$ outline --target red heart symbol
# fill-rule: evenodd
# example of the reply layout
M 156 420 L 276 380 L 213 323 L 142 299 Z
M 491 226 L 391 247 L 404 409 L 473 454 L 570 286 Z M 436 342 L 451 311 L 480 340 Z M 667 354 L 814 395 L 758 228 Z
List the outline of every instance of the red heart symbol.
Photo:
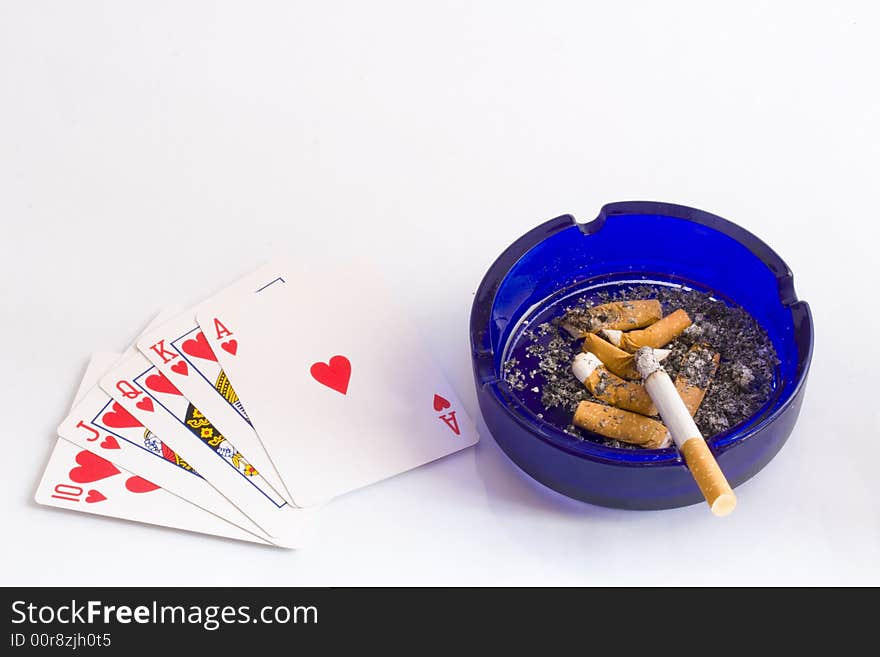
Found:
M 113 402 L 112 409 L 103 415 L 102 420 L 106 426 L 114 428 L 122 428 L 139 427 L 143 425 L 117 402 Z
M 232 355 L 235 355 L 237 351 L 237 340 L 232 339 L 225 342 L 221 343 L 221 347 L 226 351 Z
M 439 412 L 448 408 L 451 406 L 450 402 L 442 396 L 435 394 L 433 400 L 433 407 L 435 411 Z
M 181 395 L 183 394 L 161 373 L 157 373 L 149 376 L 144 380 L 147 387 L 154 391 L 168 394 Z
M 80 465 L 71 469 L 69 473 L 69 478 L 76 483 L 89 483 L 112 476 L 120 472 L 112 463 L 104 458 L 86 450 L 81 450 L 74 460 Z
M 104 440 L 100 444 L 101 447 L 105 449 L 120 449 L 119 445 L 116 439 L 112 436 L 106 436 Z
M 157 489 L 160 487 L 139 476 L 132 476 L 127 479 L 125 483 L 125 488 L 134 493 L 143 493 L 152 491 Z
M 186 361 L 180 360 L 169 368 L 177 374 L 184 376 L 188 376 L 188 367 Z
M 329 363 L 317 362 L 312 365 L 310 369 L 310 373 L 313 378 L 320 383 L 344 395 L 346 394 L 351 374 L 351 365 L 349 360 L 345 356 L 339 355 L 335 355 L 329 361 Z
M 97 490 L 91 489 L 85 499 L 86 503 L 94 503 L 106 500 L 107 498 Z
M 183 342 L 181 347 L 184 352 L 191 356 L 213 361 L 217 360 L 202 331 L 200 331 L 194 339 L 189 339 Z
M 155 409 L 151 398 L 146 396 L 137 402 L 136 406 L 142 410 L 151 412 Z

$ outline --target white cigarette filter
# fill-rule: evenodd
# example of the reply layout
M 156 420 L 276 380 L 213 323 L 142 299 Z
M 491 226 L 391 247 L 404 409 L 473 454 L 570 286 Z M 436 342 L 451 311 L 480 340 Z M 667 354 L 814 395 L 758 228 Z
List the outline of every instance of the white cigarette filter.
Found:
M 736 497 L 710 450 L 685 404 L 667 373 L 661 368 L 649 347 L 639 348 L 635 355 L 635 364 L 644 381 L 645 388 L 657 408 L 664 425 L 668 430 L 674 443 L 683 456 L 687 465 L 713 513 L 718 516 L 724 516 L 732 512 L 736 505 Z
M 574 358 L 572 365 L 573 374 L 596 398 L 618 408 L 635 412 L 646 416 L 655 415 L 657 411 L 650 397 L 642 384 L 622 379 L 608 370 L 594 354 L 587 352 L 577 354 Z
M 602 334 L 611 344 L 631 353 L 642 347 L 662 348 L 676 338 L 693 323 L 684 309 L 679 309 L 643 329 L 627 332 L 611 329 L 603 329 Z
M 594 334 L 587 334 L 583 340 L 582 351 L 594 354 L 609 371 L 624 379 L 639 379 L 640 375 L 635 365 L 633 355 L 618 348 Z M 670 350 L 657 350 L 653 357 L 658 361 L 663 361 L 669 354 Z
M 562 326 L 575 338 L 580 338 L 589 333 L 593 333 L 603 329 L 616 329 L 627 330 L 640 328 L 652 324 L 661 318 L 662 310 L 658 300 L 640 300 L 612 302 L 587 308 L 576 308 L 567 312 L 562 320 Z

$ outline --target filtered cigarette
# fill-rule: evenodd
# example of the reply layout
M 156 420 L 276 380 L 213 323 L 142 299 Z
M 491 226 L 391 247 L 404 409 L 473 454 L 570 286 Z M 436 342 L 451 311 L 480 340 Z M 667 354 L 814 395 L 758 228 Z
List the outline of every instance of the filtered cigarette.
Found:
M 638 349 L 635 359 L 636 366 L 644 381 L 645 388 L 657 407 L 662 420 L 671 435 L 672 440 L 683 456 L 687 465 L 713 513 L 718 516 L 724 516 L 732 512 L 736 505 L 736 497 L 695 423 L 685 404 L 668 375 L 660 366 L 649 347 Z
M 670 314 L 644 329 L 626 332 L 604 329 L 603 333 L 610 343 L 628 352 L 634 352 L 642 347 L 661 348 L 673 340 L 692 324 L 690 317 L 683 309 L 679 309 Z
M 628 353 L 618 348 L 594 334 L 586 334 L 581 350 L 595 354 L 608 370 L 620 377 L 627 379 L 639 379 L 640 375 L 635 365 L 633 354 Z M 668 356 L 670 350 L 656 350 L 654 357 L 660 362 Z
M 575 338 L 580 338 L 589 333 L 593 333 L 603 329 L 631 330 L 649 325 L 660 319 L 662 315 L 662 309 L 657 299 L 612 302 L 588 308 L 577 308 L 570 311 L 563 317 L 562 326 Z
M 705 344 L 698 344 L 691 347 L 685 356 L 682 366 L 674 382 L 675 387 L 691 415 L 695 415 L 716 372 L 720 359 L 720 354 L 714 351 Z
M 576 378 L 587 387 L 596 398 L 613 406 L 645 415 L 655 415 L 657 411 L 649 395 L 641 384 L 624 380 L 608 370 L 593 353 L 578 353 L 574 358 L 572 370 Z
M 576 409 L 573 420 L 574 425 L 612 439 L 616 439 L 650 449 L 655 449 L 668 446 L 670 442 L 670 435 L 665 426 L 660 422 L 635 413 L 588 401 L 581 401 Z

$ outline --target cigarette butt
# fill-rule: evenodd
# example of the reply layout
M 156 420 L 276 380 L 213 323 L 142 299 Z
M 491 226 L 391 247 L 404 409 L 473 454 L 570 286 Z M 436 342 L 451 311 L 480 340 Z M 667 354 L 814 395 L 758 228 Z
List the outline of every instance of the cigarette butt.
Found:
M 720 361 L 720 354 L 703 344 L 693 345 L 687 353 L 681 368 L 674 382 L 675 387 L 691 415 L 694 416 L 702 402 Z
M 636 368 L 632 354 L 626 352 L 606 341 L 594 334 L 587 334 L 584 338 L 582 351 L 593 353 L 605 366 L 608 370 L 623 378 L 632 379 L 639 379 L 639 374 Z
M 608 370 L 620 377 L 627 379 L 639 379 L 640 375 L 635 365 L 633 355 L 618 348 L 594 334 L 586 334 L 581 350 L 595 354 Z M 658 362 L 663 360 L 670 354 L 669 350 L 658 350 L 653 353 Z
M 644 380 L 645 387 L 658 409 L 660 416 L 668 430 L 674 443 L 681 453 L 697 484 L 714 514 L 720 516 L 729 514 L 736 507 L 736 498 L 731 488 L 672 381 L 653 356 L 651 348 L 641 348 L 636 355 L 636 365 Z
M 727 515 L 733 511 L 736 505 L 736 497 L 707 444 L 702 437 L 688 439 L 680 448 L 689 469 L 711 509 L 712 513 L 719 517 Z
M 597 403 L 586 401 L 581 401 L 576 409 L 573 420 L 573 425 L 606 437 L 638 445 L 645 448 L 655 449 L 670 445 L 670 436 L 665 426 L 660 422 L 635 413 Z
M 645 415 L 655 415 L 657 410 L 642 384 L 624 380 L 608 370 L 593 353 L 580 353 L 575 356 L 572 366 L 572 370 L 575 375 L 596 398 L 618 408 L 631 411 Z
M 606 336 L 612 344 L 628 352 L 634 352 L 643 347 L 661 348 L 673 340 L 692 324 L 690 317 L 683 309 L 679 309 L 643 329 L 629 332 L 606 332 Z
M 662 310 L 658 300 L 641 300 L 612 302 L 588 308 L 578 308 L 570 310 L 562 319 L 562 325 L 574 338 L 580 338 L 603 329 L 631 330 L 650 325 L 660 319 L 662 315 Z

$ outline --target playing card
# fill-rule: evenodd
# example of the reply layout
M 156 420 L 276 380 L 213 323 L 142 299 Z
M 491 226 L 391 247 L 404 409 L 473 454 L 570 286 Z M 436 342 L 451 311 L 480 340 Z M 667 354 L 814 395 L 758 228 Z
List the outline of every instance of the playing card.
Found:
M 171 384 L 202 413 L 219 432 L 236 446 L 244 457 L 276 492 L 288 502 L 293 502 L 265 449 L 249 421 L 244 407 L 195 320 L 197 306 L 179 314 L 156 329 L 146 332 L 138 341 L 138 348 Z M 285 278 L 279 267 L 268 265 L 234 283 L 213 297 L 210 301 L 218 301 L 261 291 L 272 285 L 284 284 Z
M 234 445 L 222 435 L 198 409 L 141 353 L 137 352 L 124 359 L 100 379 L 100 385 L 117 403 L 122 410 L 139 424 L 160 436 L 162 441 L 202 477 L 274 539 L 287 540 L 301 532 L 304 519 L 303 513 L 287 504 L 267 483 Z
M 85 450 L 62 438 L 58 438 L 34 498 L 39 504 L 99 515 L 113 517 L 266 544 L 269 543 L 221 519 L 160 488 L 150 481 L 125 470 L 91 451 Z M 94 354 L 90 361 L 76 396 L 78 402 L 96 382 L 101 374 L 117 360 L 119 354 Z
M 309 506 L 418 466 L 474 444 L 479 437 L 457 396 L 430 358 L 429 348 L 420 341 L 404 312 L 397 307 L 374 271 L 352 265 L 315 276 L 289 274 L 285 285 L 272 285 L 258 294 L 205 304 L 196 315 L 204 335 L 245 404 L 249 418 L 298 506 Z
M 96 386 L 88 391 L 58 428 L 59 435 L 80 447 L 95 452 L 115 465 L 137 474 L 195 505 L 264 539 L 271 540 L 269 535 L 231 502 L 219 493 L 184 459 L 101 389 Z M 285 545 L 292 546 L 297 542 L 293 540 Z

